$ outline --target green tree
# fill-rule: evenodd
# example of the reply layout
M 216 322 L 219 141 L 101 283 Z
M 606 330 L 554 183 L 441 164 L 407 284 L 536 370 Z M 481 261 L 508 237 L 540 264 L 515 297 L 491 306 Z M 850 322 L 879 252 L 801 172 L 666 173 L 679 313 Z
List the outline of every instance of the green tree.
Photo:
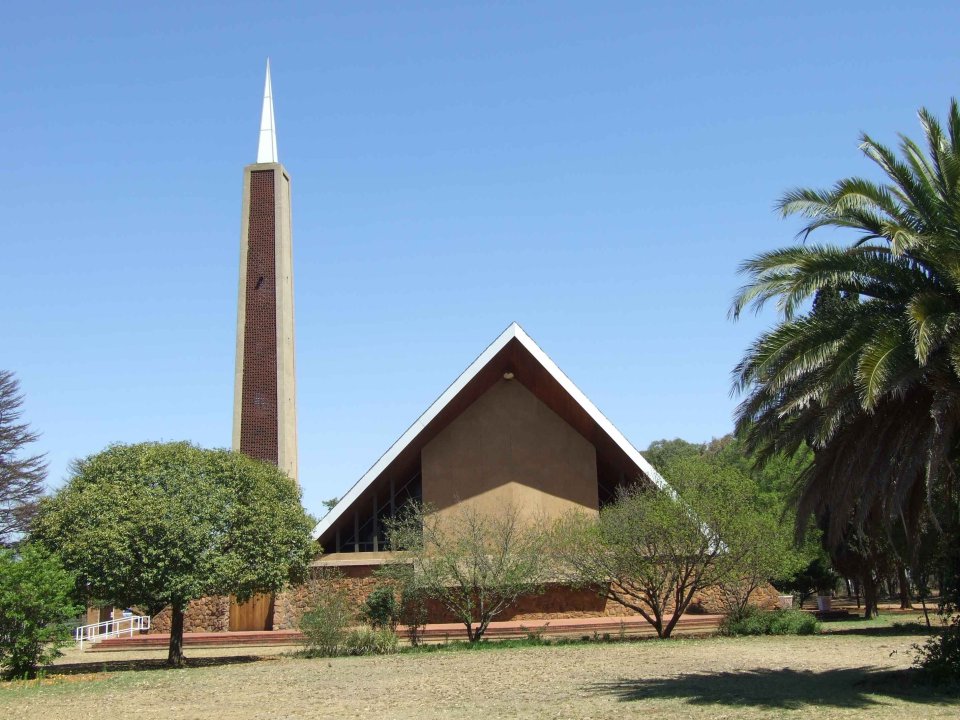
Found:
M 311 521 L 301 507 L 299 490 L 294 481 L 275 467 L 227 450 L 204 450 L 186 442 L 115 445 L 74 464 L 69 482 L 54 496 L 43 500 L 34 523 L 33 538 L 58 554 L 66 567 L 77 575 L 78 588 L 84 597 L 107 601 L 122 607 L 136 606 L 153 615 L 168 605 L 173 611 L 168 663 L 177 667 L 184 662 L 182 643 L 184 611 L 190 601 L 207 595 L 233 594 L 242 601 L 257 593 L 279 590 L 290 580 L 300 580 L 316 549 L 310 537 Z
M 21 547 L 18 553 L 0 548 L 0 667 L 8 677 L 34 676 L 38 667 L 61 655 L 59 648 L 70 639 L 69 621 L 73 620 L 82 608 L 73 602 L 74 577 L 65 571 L 59 559 L 32 543 Z
M 669 464 L 682 458 L 697 457 L 703 455 L 706 444 L 689 442 L 680 438 L 669 440 L 665 439 L 652 442 L 643 453 L 644 458 L 663 474 Z
M 387 525 L 389 546 L 397 552 L 395 562 L 383 568 L 381 577 L 397 580 L 407 598 L 429 599 L 438 602 L 464 625 L 470 642 L 480 641 L 491 621 L 502 614 L 523 595 L 539 593 L 551 575 L 550 557 L 547 551 L 547 533 L 539 521 L 524 516 L 517 507 L 508 505 L 492 513 L 482 512 L 467 505 L 436 513 L 428 506 L 412 505 Z
M 726 541 L 739 543 L 740 564 L 737 576 L 721 584 L 721 597 L 730 613 L 741 612 L 757 589 L 768 583 L 784 584 L 816 557 L 820 556 L 819 535 L 814 529 L 795 547 L 791 524 L 787 518 L 793 515 L 796 487 L 812 456 L 808 448 L 803 448 L 793 456 L 775 455 L 761 465 L 755 463 L 742 440 L 730 434 L 705 443 L 695 444 L 680 439 L 655 441 L 644 454 L 670 481 L 675 488 L 682 491 L 689 475 L 712 477 L 712 481 L 730 486 L 730 491 L 742 499 L 730 521 L 735 521 L 739 527 L 727 530 Z
M 636 486 L 621 491 L 616 502 L 601 508 L 598 517 L 582 512 L 571 512 L 555 525 L 552 546 L 557 558 L 557 566 L 569 582 L 597 589 L 602 596 L 626 606 L 644 617 L 661 638 L 667 638 L 698 592 L 717 585 L 729 575 L 722 537 L 735 499 L 717 490 L 700 472 L 690 472 L 678 494 L 645 486 Z M 673 471 L 694 464 L 702 471 L 704 463 L 697 457 L 682 457 L 665 466 Z
M 953 470 L 960 413 L 960 108 L 953 100 L 945 129 L 929 111 L 919 111 L 927 149 L 902 136 L 899 154 L 863 134 L 861 149 L 886 177 L 882 184 L 858 177 L 843 179 L 827 190 L 801 188 L 784 194 L 777 206 L 784 216 L 799 215 L 807 220 L 800 234 L 805 238 L 824 228 L 853 232 L 850 244 L 802 244 L 762 254 L 742 264 L 749 281 L 734 298 L 732 316 L 775 300 L 781 318 L 776 326 L 755 341 L 735 370 L 735 388 L 746 395 L 737 412 L 737 430 L 761 461 L 781 453 L 791 454 L 808 444 L 815 451 L 799 496 L 800 529 L 811 514 L 819 519 L 834 542 L 872 515 L 888 523 L 903 516 L 914 527 L 930 494 L 937 492 L 957 513 L 954 492 L 943 481 Z
M 47 467 L 43 455 L 23 455 L 24 449 L 38 438 L 38 434 L 30 430 L 28 424 L 21 422 L 23 398 L 18 382 L 12 372 L 0 370 L 0 546 L 7 545 L 26 531 L 41 496 Z
M 339 498 L 335 497 L 322 501 L 322 505 L 324 506 L 326 511 L 324 514 L 328 514 L 339 502 Z
M 554 542 L 560 562 L 573 582 L 597 588 L 604 597 L 620 603 L 644 617 L 662 639 L 670 636 L 679 620 L 697 594 L 711 588 L 718 589 L 728 612 L 736 612 L 747 606 L 755 591 L 773 579 L 789 576 L 802 567 L 804 555 L 793 548 L 792 533 L 780 520 L 780 511 L 765 503 L 755 481 L 732 465 L 712 461 L 707 454 L 678 453 L 662 467 L 676 493 L 638 486 L 622 493 L 616 502 L 601 509 L 598 519 L 582 513 L 572 514 L 558 524 Z

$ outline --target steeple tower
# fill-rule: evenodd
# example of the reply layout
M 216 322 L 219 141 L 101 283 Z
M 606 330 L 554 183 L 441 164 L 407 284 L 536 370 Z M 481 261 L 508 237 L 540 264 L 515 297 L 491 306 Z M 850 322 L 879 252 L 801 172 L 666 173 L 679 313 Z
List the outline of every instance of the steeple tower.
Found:
M 233 432 L 233 448 L 249 456 L 274 463 L 297 480 L 297 453 L 291 210 L 290 178 L 278 157 L 269 59 L 267 64 L 257 157 L 257 162 L 244 168 L 241 234 Z
M 257 158 L 257 163 L 279 163 L 278 157 L 276 133 L 269 58 L 267 61 L 259 140 Z

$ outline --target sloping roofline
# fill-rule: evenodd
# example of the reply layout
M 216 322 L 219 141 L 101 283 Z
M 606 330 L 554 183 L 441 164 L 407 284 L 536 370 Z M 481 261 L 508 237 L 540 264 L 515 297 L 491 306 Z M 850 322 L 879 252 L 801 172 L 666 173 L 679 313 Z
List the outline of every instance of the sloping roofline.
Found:
M 673 494 L 673 490 L 656 470 L 563 372 L 515 321 L 495 339 L 476 359 L 404 433 L 353 486 L 315 527 L 312 534 L 314 540 L 319 539 L 401 453 L 426 427 L 510 341 L 517 340 L 643 473 L 646 477 L 660 488 Z

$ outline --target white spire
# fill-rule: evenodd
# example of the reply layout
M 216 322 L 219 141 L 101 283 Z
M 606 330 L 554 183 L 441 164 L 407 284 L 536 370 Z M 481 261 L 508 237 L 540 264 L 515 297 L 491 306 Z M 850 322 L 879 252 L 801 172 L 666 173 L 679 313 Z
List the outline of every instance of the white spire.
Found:
M 269 58 L 267 58 L 266 74 L 257 158 L 257 163 L 274 163 L 279 162 L 278 156 L 272 90 Z

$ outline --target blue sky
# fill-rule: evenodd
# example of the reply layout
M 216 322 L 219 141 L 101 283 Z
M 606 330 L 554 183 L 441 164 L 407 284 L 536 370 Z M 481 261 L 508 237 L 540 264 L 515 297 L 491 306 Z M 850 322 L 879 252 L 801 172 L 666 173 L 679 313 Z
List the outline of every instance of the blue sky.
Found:
M 362 3 L 34 3 L 7 7 L 0 53 L 0 114 L 6 170 L 0 178 L 0 279 L 5 290 L 0 366 L 15 371 L 26 394 L 25 416 L 42 435 L 37 448 L 49 454 L 51 487 L 63 482 L 69 461 L 117 441 L 188 439 L 210 447 L 230 444 L 242 167 L 255 159 L 264 63 L 271 56 L 280 156 L 293 178 L 300 466 L 305 505 L 318 514 L 323 499 L 342 494 L 503 328 L 516 319 L 638 448 L 660 438 L 708 439 L 731 430 L 730 371 L 751 339 L 774 318 L 768 315 L 731 324 L 726 314 L 742 258 L 792 241 L 798 226 L 771 211 L 778 194 L 795 185 L 823 186 L 849 174 L 873 174 L 856 147 L 860 130 L 892 144 L 898 131 L 920 135 L 914 111 L 924 105 L 942 115 L 958 90 L 960 5 L 953 3 L 658 3 Z

